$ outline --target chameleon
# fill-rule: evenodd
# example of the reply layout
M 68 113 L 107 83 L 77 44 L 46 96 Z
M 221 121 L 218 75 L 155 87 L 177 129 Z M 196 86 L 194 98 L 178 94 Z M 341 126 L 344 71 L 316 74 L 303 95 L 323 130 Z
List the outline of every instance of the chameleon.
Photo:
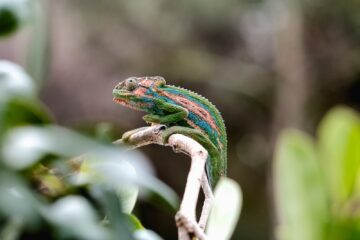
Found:
M 214 187 L 221 177 L 226 175 L 227 167 L 227 136 L 224 121 L 218 109 L 208 100 L 204 97 L 192 91 L 176 86 L 166 84 L 166 80 L 162 77 L 158 76 L 150 77 L 130 77 L 117 84 L 113 90 L 113 101 L 126 107 L 147 113 L 143 118 L 147 123 L 156 124 L 163 124 L 168 127 L 164 132 L 162 136 L 165 143 L 170 136 L 175 133 L 182 134 L 191 138 L 200 143 L 208 152 L 208 158 L 206 162 L 206 173 L 212 188 Z

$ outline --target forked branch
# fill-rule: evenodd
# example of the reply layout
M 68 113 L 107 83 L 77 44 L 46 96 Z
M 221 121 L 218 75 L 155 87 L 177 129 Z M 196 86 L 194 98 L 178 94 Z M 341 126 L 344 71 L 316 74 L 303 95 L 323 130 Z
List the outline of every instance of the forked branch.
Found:
M 157 144 L 165 146 L 171 146 L 175 152 L 183 152 L 191 157 L 191 165 L 187 179 L 184 193 L 179 210 L 175 217 L 176 222 L 178 229 L 178 234 L 179 240 L 190 240 L 192 235 L 201 240 L 205 240 L 206 238 L 204 231 L 209 213 L 213 195 L 205 171 L 205 165 L 208 157 L 208 153 L 206 149 L 192 138 L 179 134 L 174 134 L 170 136 L 167 142 L 163 142 L 162 133 L 166 130 L 166 126 L 162 125 L 152 125 L 154 126 L 144 127 L 127 132 L 123 136 L 121 140 L 114 142 L 116 144 L 126 143 L 131 149 L 150 144 Z M 196 221 L 196 207 L 200 189 L 202 187 L 205 195 L 205 199 L 203 209 L 199 223 Z

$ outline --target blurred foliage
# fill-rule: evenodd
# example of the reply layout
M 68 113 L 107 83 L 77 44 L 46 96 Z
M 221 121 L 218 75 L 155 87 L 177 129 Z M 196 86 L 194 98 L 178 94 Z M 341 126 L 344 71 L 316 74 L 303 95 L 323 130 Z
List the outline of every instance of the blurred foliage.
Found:
M 32 11 L 31 1 L 27 0 L 1 0 L 0 3 L 0 36 L 6 36 L 16 32 L 21 25 L 26 22 L 27 19 L 29 19 Z
M 117 239 L 122 236 L 126 239 L 135 239 L 135 234 L 139 229 L 143 230 L 141 223 L 132 215 L 126 215 L 131 213 L 137 198 L 138 188 L 142 189 L 143 194 L 155 193 L 162 198 L 175 210 L 178 205 L 176 195 L 166 186 L 154 177 L 151 169 L 143 156 L 137 153 L 130 153 L 118 148 L 80 135 L 70 130 L 52 124 L 52 120 L 46 109 L 37 98 L 33 81 L 18 65 L 5 61 L 0 61 L 0 147 L 1 151 L 0 160 L 0 221 L 3 226 L 0 231 L 0 238 L 8 240 L 37 238 L 58 239 Z M 141 239 L 156 239 L 153 234 L 146 234 L 147 238 Z M 106 217 L 107 221 L 101 224 L 100 220 Z
M 360 201 L 359 189 L 360 169 L 360 115 L 349 108 L 343 107 L 337 107 L 329 112 L 320 123 L 318 131 L 318 139 L 315 143 L 308 134 L 295 130 L 285 130 L 280 136 L 276 150 L 274 168 L 274 177 L 276 194 L 276 204 L 279 224 L 277 229 L 278 239 L 290 240 L 305 239 L 311 240 L 348 239 L 360 239 L 360 212 L 358 208 Z
M 238 221 L 240 214 L 242 206 L 242 193 L 240 188 L 236 182 L 227 178 L 221 178 L 215 189 L 214 194 L 214 201 L 209 218 L 207 228 L 207 235 L 209 240 L 230 239 L 234 231 Z

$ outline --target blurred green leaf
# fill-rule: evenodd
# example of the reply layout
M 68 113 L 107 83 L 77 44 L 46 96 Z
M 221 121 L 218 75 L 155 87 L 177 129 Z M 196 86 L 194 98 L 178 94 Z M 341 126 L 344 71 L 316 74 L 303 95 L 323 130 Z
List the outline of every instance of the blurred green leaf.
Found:
M 44 127 L 22 127 L 16 128 L 10 131 L 9 132 L 4 140 L 3 151 L 4 159 L 3 159 L 6 164 L 14 169 L 21 169 L 29 167 L 38 161 L 47 154 L 51 154 L 69 158 L 91 151 L 104 152 L 109 152 L 109 149 L 104 145 L 102 145 L 70 130 L 56 126 L 46 126 Z M 113 154 L 118 158 L 124 156 L 122 152 L 113 150 Z
M 322 121 L 320 125 L 318 134 L 319 138 L 319 144 L 322 162 L 322 166 L 324 170 L 332 199 L 337 204 L 341 204 L 350 198 L 352 194 L 355 190 L 357 196 L 360 197 L 360 176 L 359 172 L 360 168 L 360 118 L 355 112 L 348 108 L 344 107 L 337 107 L 329 112 Z M 357 180 L 359 182 L 357 187 L 354 189 Z
M 140 230 L 144 229 L 144 227 L 139 219 L 133 214 L 125 214 L 129 217 L 128 218 L 133 226 L 133 228 L 136 232 L 136 230 Z
M 30 2 L 27 0 L 0 0 L 0 36 L 5 36 L 10 35 L 10 34 L 15 32 L 20 26 L 30 15 L 31 10 L 30 7 Z
M 102 122 L 95 125 L 95 138 L 103 142 L 111 143 L 113 140 L 112 136 L 114 131 L 114 127 L 111 123 L 107 122 Z
M 33 7 L 33 15 L 31 29 L 31 37 L 30 46 L 28 49 L 27 56 L 26 69 L 27 71 L 34 81 L 38 92 L 40 91 L 45 79 L 47 72 L 48 74 L 51 59 L 50 56 L 50 38 L 49 19 L 50 11 L 47 9 L 50 8 L 50 1 L 34 0 L 32 1 Z
M 209 240 L 223 240 L 230 239 L 236 226 L 241 211 L 242 205 L 242 192 L 239 185 L 234 181 L 230 179 L 226 178 L 221 178 L 215 189 L 214 194 L 214 200 L 209 218 L 207 229 L 207 233 Z
M 44 208 L 43 211 L 44 216 L 53 224 L 59 227 L 58 230 L 59 235 L 63 237 L 74 237 L 86 240 L 90 239 L 94 240 L 98 239 L 101 240 L 105 239 L 109 239 L 109 232 L 103 227 L 99 224 L 100 220 L 95 211 L 88 201 L 84 198 L 77 196 L 68 196 L 58 200 L 48 208 Z
M 36 99 L 34 83 L 21 67 L 9 61 L 0 60 L 0 141 L 7 128 L 22 125 L 26 125 L 35 123 L 37 124 L 41 123 L 43 124 L 48 123 L 52 120 L 45 106 Z
M 7 223 L 0 231 L 0 239 L 3 240 L 14 240 L 18 239 L 21 233 L 23 226 L 23 222 L 21 218 L 17 217 L 12 217 Z
M 16 14 L 12 9 L 3 6 L 1 7 L 0 8 L 0 35 L 5 36 L 3 35 L 8 35 L 16 31 L 18 28 L 20 24 L 20 20 Z
M 112 237 L 117 240 L 116 236 L 121 236 L 125 239 L 132 239 L 130 230 L 131 224 L 126 221 L 126 214 L 124 214 L 121 208 L 121 204 L 119 202 L 119 198 L 115 193 L 112 188 L 111 188 L 106 185 L 91 185 L 90 192 L 92 195 L 99 203 L 101 205 L 106 216 L 109 221 L 108 224 L 113 231 L 114 236 Z
M 23 169 L 29 167 L 33 165 L 49 152 L 53 150 L 53 140 L 45 130 L 41 128 L 31 127 L 25 127 L 21 128 L 18 128 L 11 131 L 9 133 L 5 138 L 2 150 L 4 158 L 3 159 L 4 163 L 9 167 L 16 170 Z
M 82 171 L 77 180 L 79 184 L 88 183 L 104 183 L 116 189 L 124 184 L 137 185 L 143 188 L 142 194 L 147 194 L 145 190 L 154 192 L 158 194 L 170 204 L 175 209 L 178 205 L 178 199 L 176 194 L 168 187 L 152 175 L 152 170 L 147 163 L 145 158 L 140 154 L 135 152 L 123 151 L 117 147 L 100 144 L 72 131 L 56 126 L 48 126 L 46 127 L 22 127 L 10 131 L 4 141 L 3 151 L 4 163 L 13 169 L 24 169 L 33 165 L 46 155 L 51 154 L 69 158 L 77 156 L 83 155 L 86 160 L 88 171 Z M 129 209 L 132 207 L 133 203 L 128 205 Z
M 152 174 L 144 160 L 140 154 L 125 152 L 122 158 L 127 159 L 133 159 L 130 161 L 121 161 L 118 156 L 114 155 L 116 152 L 108 151 L 103 151 L 99 156 L 96 152 L 86 156 L 86 167 L 81 170 L 78 180 L 81 182 L 96 183 L 104 183 L 115 188 L 118 192 L 120 196 L 125 196 L 126 201 L 123 205 L 125 212 L 132 210 L 137 194 L 137 189 L 133 186 L 137 186 L 141 187 L 140 196 L 148 197 L 151 191 L 161 198 L 160 200 L 165 200 L 165 202 L 175 210 L 178 206 L 178 198 L 175 192 L 163 183 L 151 175 Z M 127 158 L 127 154 L 131 154 Z
M 150 230 L 144 229 L 140 230 L 135 231 L 134 235 L 134 239 L 137 240 L 162 240 L 162 238 L 154 232 Z
M 138 188 L 138 187 L 133 184 L 122 184 L 122 185 L 117 187 L 115 186 L 116 191 L 121 200 L 122 208 L 122 209 L 124 213 L 131 213 L 136 203 L 139 189 Z
M 0 100 L 3 100 L 7 98 L 16 96 L 22 98 L 33 98 L 35 95 L 35 86 L 33 81 L 23 69 L 23 68 L 16 64 L 9 61 L 4 60 L 0 60 Z
M 135 205 L 137 199 L 139 188 L 133 183 L 127 183 L 131 178 L 134 183 L 137 176 L 136 171 L 134 167 L 130 164 L 126 162 L 112 161 L 97 161 L 95 160 L 91 161 L 88 156 L 87 159 L 82 165 L 79 173 L 78 178 L 79 183 L 105 183 L 110 186 L 113 186 L 118 195 L 121 200 L 120 203 L 122 206 L 122 211 L 129 214 L 131 213 Z M 114 172 L 114 175 L 110 174 Z M 116 176 L 120 174 L 120 177 Z
M 49 113 L 46 107 L 40 102 L 36 100 L 32 100 L 19 98 L 11 98 L 6 104 L 4 108 L 4 124 L 6 129 L 11 127 L 27 125 L 34 124 L 38 125 L 41 124 L 48 124 L 52 122 L 52 118 Z
M 10 219 L 14 218 L 18 218 L 29 226 L 36 226 L 39 222 L 39 215 L 38 210 L 43 205 L 37 200 L 32 192 L 19 177 L 12 173 L 1 169 L 0 174 L 0 212 L 6 216 Z
M 321 170 L 320 170 L 316 152 L 313 141 L 308 135 L 296 130 L 285 130 L 281 134 L 276 147 L 274 169 L 274 177 L 276 205 L 278 213 L 279 227 L 277 231 L 279 239 L 290 240 L 326 240 L 326 227 L 329 222 L 329 208 L 327 195 Z

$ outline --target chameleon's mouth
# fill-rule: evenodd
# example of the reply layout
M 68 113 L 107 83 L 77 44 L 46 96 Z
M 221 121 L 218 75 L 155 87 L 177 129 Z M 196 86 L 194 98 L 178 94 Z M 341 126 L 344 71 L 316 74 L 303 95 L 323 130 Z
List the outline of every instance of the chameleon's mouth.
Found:
M 115 102 L 120 104 L 124 104 L 125 102 L 125 100 L 123 99 L 118 98 L 114 97 L 113 100 Z
M 113 100 L 115 102 L 122 105 L 127 107 L 130 108 L 137 110 L 141 110 L 138 105 L 127 99 L 125 99 L 114 97 Z

